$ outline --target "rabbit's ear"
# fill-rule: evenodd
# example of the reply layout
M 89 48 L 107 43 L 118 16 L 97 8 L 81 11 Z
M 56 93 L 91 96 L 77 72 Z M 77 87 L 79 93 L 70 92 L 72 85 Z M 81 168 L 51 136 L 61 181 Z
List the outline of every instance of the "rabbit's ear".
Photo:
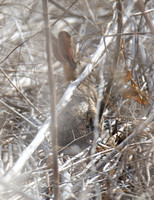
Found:
M 59 50 L 61 54 L 61 55 L 65 60 L 66 61 L 70 64 L 70 68 L 71 66 L 75 71 L 76 67 L 76 64 L 73 57 L 73 49 L 71 43 L 71 36 L 67 33 L 69 32 L 64 31 L 60 31 L 62 32 L 59 32 L 58 37 L 59 46 Z
M 52 47 L 53 53 L 56 59 L 57 60 L 63 64 L 64 77 L 65 77 L 66 82 L 68 82 L 72 81 L 76 79 L 75 68 L 76 70 L 76 63 L 74 61 L 73 56 L 73 52 L 71 44 L 71 37 L 67 32 L 63 31 L 61 31 L 58 35 L 58 39 L 51 35 L 52 43 Z
M 52 35 L 51 36 L 51 42 L 53 53 L 54 57 L 55 55 L 56 60 L 62 63 L 65 63 L 66 62 L 62 56 L 61 55 L 60 51 L 59 50 L 58 39 L 56 38 Z

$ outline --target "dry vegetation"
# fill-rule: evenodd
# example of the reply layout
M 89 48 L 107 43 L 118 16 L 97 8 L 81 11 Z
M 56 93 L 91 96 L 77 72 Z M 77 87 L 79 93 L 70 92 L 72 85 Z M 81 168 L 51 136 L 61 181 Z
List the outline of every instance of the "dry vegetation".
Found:
M 67 31 L 72 37 L 74 53 L 74 58 L 77 64 L 77 79 L 69 84 L 65 80 L 63 72 L 63 65 L 52 55 L 52 65 L 54 71 L 57 99 L 58 132 L 59 144 L 63 149 L 58 153 L 59 176 L 59 199 L 65 200 L 77 199 L 90 200 L 94 199 L 111 200 L 154 200 L 154 167 L 154 148 L 154 63 L 154 56 L 153 19 L 154 9 L 152 0 L 58 0 L 49 0 L 48 5 L 51 36 L 57 37 L 59 32 L 63 30 Z M 0 5 L 0 92 L 0 200 L 37 199 L 47 200 L 54 199 L 53 191 L 52 146 L 49 128 L 50 122 L 50 97 L 48 79 L 48 70 L 46 58 L 45 37 L 42 1 L 34 0 L 21 1 L 17 0 L 1 0 Z

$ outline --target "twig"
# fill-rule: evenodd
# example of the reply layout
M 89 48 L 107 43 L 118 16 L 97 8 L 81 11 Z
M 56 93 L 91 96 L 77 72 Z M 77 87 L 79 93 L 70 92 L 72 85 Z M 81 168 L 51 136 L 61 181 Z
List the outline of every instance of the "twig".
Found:
M 142 1 L 140 0 L 138 2 L 137 0 L 137 5 L 140 10 L 142 13 L 142 14 L 144 17 L 148 26 L 149 26 L 150 31 L 151 29 L 152 34 L 154 34 L 154 28 L 151 22 L 145 12 L 144 13 L 145 7 Z
M 115 73 L 117 68 L 119 58 L 120 46 L 121 40 L 122 24 L 122 5 L 121 0 L 117 0 L 116 7 L 117 7 L 118 17 L 117 16 L 118 27 L 117 34 L 121 34 L 119 35 L 117 35 L 115 50 L 114 58 L 113 60 L 113 64 L 111 70 L 112 74 L 110 79 L 109 80 L 106 91 L 105 98 L 104 96 L 100 104 L 99 117 L 99 121 L 101 124 L 103 113 L 105 108 L 108 103 L 110 95 L 110 94 L 114 80 Z
M 10 9 L 12 11 L 11 14 L 12 12 L 12 17 L 16 26 L 17 29 L 19 33 L 22 40 L 22 41 L 26 41 L 25 40 L 21 27 L 18 22 L 18 20 L 16 20 L 16 19 L 13 15 L 13 11 L 14 10 Z M 34 59 L 30 53 L 29 49 L 26 42 L 25 44 L 24 42 L 25 49 L 26 49 L 28 54 L 31 61 L 32 62 L 33 62 L 33 58 Z
M 5 76 L 13 87 L 22 95 L 20 96 L 24 96 L 23 97 L 30 106 L 34 108 L 35 111 L 42 115 L 44 114 L 40 112 L 31 102 L 18 88 L 10 79 L 9 77 L 1 67 L 0 69 Z
M 137 127 L 133 133 L 131 134 L 121 143 L 113 150 L 111 152 L 109 155 L 107 155 L 105 159 L 99 161 L 99 162 L 96 166 L 96 170 L 100 171 L 101 170 L 102 170 L 105 165 L 109 160 L 113 159 L 113 157 L 125 147 L 132 139 L 140 134 L 154 119 L 154 110 L 152 110 L 150 115 L 148 119 Z M 88 176 L 93 174 L 93 172 L 90 172 L 86 175 Z
M 72 16 L 78 18 L 79 19 L 83 18 L 83 17 L 74 13 L 70 12 L 70 10 L 68 9 L 66 10 L 62 5 L 61 6 L 59 2 L 59 4 L 56 2 L 52 0 L 49 0 L 49 2 L 50 2 L 54 5 L 59 9 L 63 11 L 64 11 L 65 14 L 66 14 L 67 12 L 68 16 Z M 73 4 L 74 4 L 74 3 L 73 2 Z M 66 16 L 67 15 L 65 15 L 65 16 Z
M 49 26 L 48 13 L 48 11 L 47 0 L 42 0 L 43 9 L 43 13 L 45 24 L 45 29 L 46 45 L 46 49 L 48 68 L 48 77 L 49 81 L 50 97 L 50 107 L 52 116 L 51 119 L 51 124 L 50 128 L 52 141 L 53 161 L 53 183 L 54 199 L 57 200 L 59 199 L 59 181 L 58 162 L 58 143 L 57 122 L 56 103 L 56 94 L 55 85 L 53 68 L 52 63 L 52 55 L 51 42 Z
M 29 120 L 21 114 L 5 103 L 4 101 L 0 100 L 1 105 L 2 104 L 10 110 L 12 110 L 10 111 L 14 113 L 23 119 L 25 121 L 31 125 L 31 127 L 38 129 L 38 126 L 34 124 Z
M 8 182 L 13 179 L 13 177 L 17 176 L 21 171 L 27 161 L 38 147 L 45 138 L 45 136 L 49 135 L 48 131 L 47 131 L 49 127 L 50 122 L 50 118 L 48 118 L 44 123 L 41 128 L 38 132 L 36 136 L 27 148 L 23 151 L 21 155 L 16 162 L 9 172 L 5 175 L 5 178 L 4 176 L 6 182 Z
M 61 195 L 61 199 L 66 200 L 71 199 L 73 198 L 74 200 L 73 196 L 74 196 L 72 191 L 73 185 L 71 182 L 71 176 L 70 172 L 69 172 L 65 170 L 65 172 L 64 170 L 61 174 L 61 180 L 63 184 L 61 186 L 61 192 L 62 190 Z
M 151 34 L 151 32 L 130 32 L 128 33 L 120 33 L 112 34 L 104 35 L 104 38 L 109 37 L 121 36 L 119 35 L 123 36 L 129 36 L 140 35 L 144 35 Z
M 87 4 L 87 9 L 93 21 L 94 22 L 95 22 L 95 18 L 93 13 L 91 9 L 88 1 L 86 0 L 85 0 L 86 6 Z
M 69 7 L 69 8 L 65 10 L 63 14 L 51 25 L 53 26 L 61 19 L 64 17 L 64 16 L 71 8 L 78 0 L 75 0 Z
M 145 11 L 132 14 L 132 16 L 135 16 L 144 14 L 152 12 L 154 12 L 154 9 L 150 9 Z
M 26 42 L 30 40 L 32 38 L 38 34 L 42 32 L 42 28 L 41 30 L 35 33 L 25 40 L 19 44 L 9 52 L 9 54 L 1 61 L 0 62 L 1 65 L 12 53 Z M 0 68 L 1 70 L 1 66 Z

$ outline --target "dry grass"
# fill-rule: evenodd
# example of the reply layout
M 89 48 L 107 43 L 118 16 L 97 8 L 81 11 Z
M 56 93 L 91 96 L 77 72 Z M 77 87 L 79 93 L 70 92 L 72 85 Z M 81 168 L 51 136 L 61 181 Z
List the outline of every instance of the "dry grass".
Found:
M 154 93 L 153 36 L 154 32 L 153 25 L 153 0 L 144 1 L 140 0 L 136 1 L 130 0 L 119 1 L 111 0 L 106 1 L 78 0 L 59 1 L 49 0 L 49 15 L 52 34 L 57 37 L 59 31 L 65 30 L 71 34 L 74 44 L 75 59 L 77 63 L 77 71 L 78 77 L 76 81 L 69 84 L 65 83 L 61 64 L 53 56 L 53 63 L 58 100 L 57 105 L 57 111 L 59 122 L 59 134 L 67 135 L 63 139 L 73 137 L 73 143 L 81 145 L 83 150 L 74 156 L 60 154 L 58 159 L 60 180 L 60 199 L 81 199 L 88 200 L 97 199 L 108 200 L 112 199 L 119 200 L 153 199 L 154 183 L 152 179 L 154 172 L 153 164 L 154 124 Z M 49 135 L 49 128 L 50 116 L 48 76 L 46 57 L 44 26 L 42 2 L 37 0 L 21 1 L 0 1 L 0 86 L 1 90 L 0 105 L 0 200 L 37 199 L 53 199 L 53 189 L 52 152 L 51 139 Z M 119 12 L 115 2 L 121 2 L 123 11 Z M 94 135 L 93 142 L 85 139 L 85 135 Z M 102 104 L 104 109 L 98 126 L 98 120 Z M 82 145 L 75 137 L 82 137 Z M 117 29 L 121 24 L 122 28 L 118 28 L 118 34 Z M 120 20 L 118 12 L 122 18 Z

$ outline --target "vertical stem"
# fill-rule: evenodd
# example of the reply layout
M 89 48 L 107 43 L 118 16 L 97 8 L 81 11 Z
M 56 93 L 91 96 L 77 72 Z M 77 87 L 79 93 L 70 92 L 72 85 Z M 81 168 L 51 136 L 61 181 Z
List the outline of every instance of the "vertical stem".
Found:
M 54 196 L 54 200 L 58 200 L 59 196 L 59 182 L 58 163 L 58 157 L 57 148 L 58 144 L 57 130 L 57 123 L 56 104 L 56 93 L 55 86 L 53 69 L 52 64 L 52 55 L 51 42 L 49 26 L 48 13 L 47 0 L 42 0 L 43 9 L 43 13 L 45 24 L 45 28 L 46 46 L 47 59 L 48 67 L 48 77 L 49 81 L 50 97 L 50 102 L 51 116 L 52 114 L 50 126 L 52 142 L 53 160 L 53 184 Z
M 116 42 L 115 51 L 113 59 L 113 63 L 111 71 L 111 77 L 108 82 L 105 95 L 100 104 L 99 119 L 99 123 L 101 123 L 103 114 L 105 108 L 108 103 L 112 87 L 114 80 L 114 78 L 118 64 L 120 48 L 121 38 L 121 34 L 120 34 L 122 31 L 122 4 L 121 0 L 116 0 L 117 17 L 117 21 L 118 25 L 117 30 L 117 35 Z

